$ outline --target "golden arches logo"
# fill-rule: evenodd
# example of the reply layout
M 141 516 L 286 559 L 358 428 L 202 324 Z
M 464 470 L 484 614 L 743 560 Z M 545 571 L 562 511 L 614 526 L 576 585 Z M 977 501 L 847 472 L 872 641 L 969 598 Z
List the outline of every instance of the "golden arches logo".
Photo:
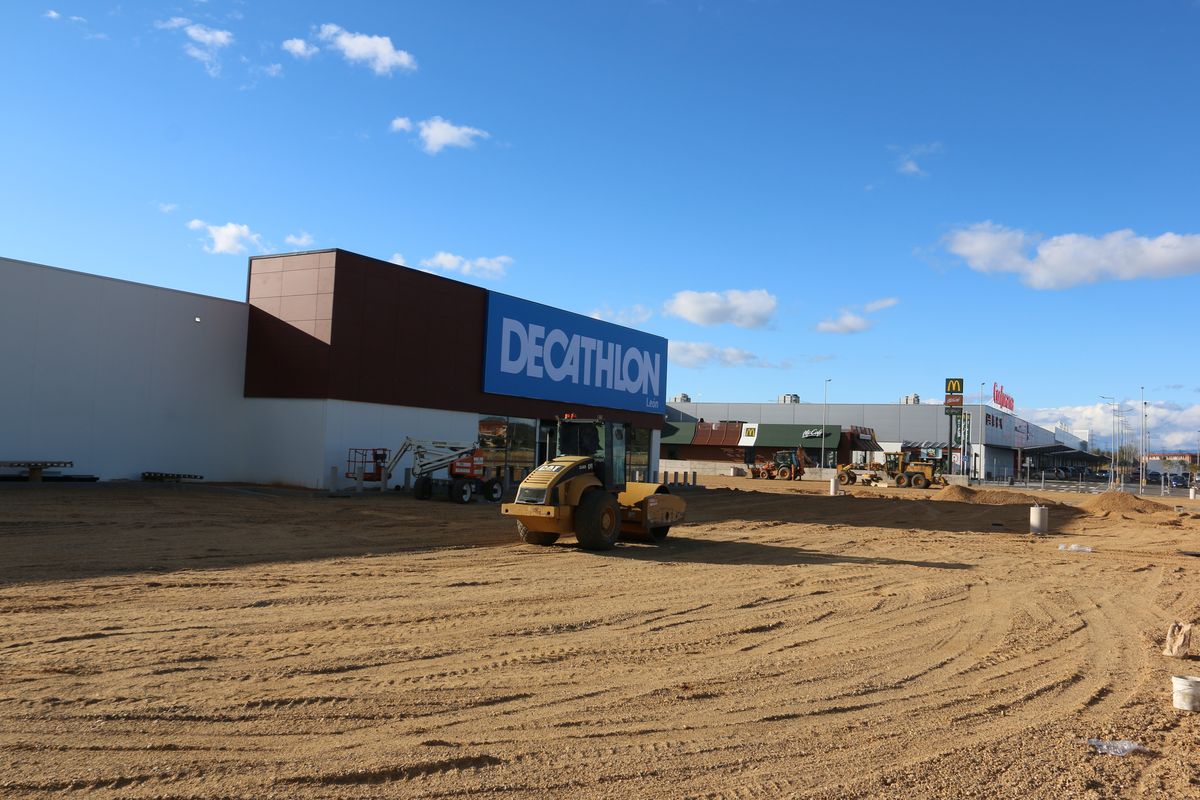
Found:
M 947 378 L 945 381 L 945 393 L 950 394 L 959 394 L 963 393 L 964 385 L 964 380 L 961 378 Z

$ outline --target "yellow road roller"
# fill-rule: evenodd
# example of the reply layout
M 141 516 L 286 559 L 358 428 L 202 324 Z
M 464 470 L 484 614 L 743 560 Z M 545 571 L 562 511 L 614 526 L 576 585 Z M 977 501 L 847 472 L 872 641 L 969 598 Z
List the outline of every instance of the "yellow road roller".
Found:
M 603 550 L 612 548 L 622 533 L 643 534 L 659 542 L 666 537 L 672 525 L 683 520 L 686 508 L 685 500 L 673 495 L 662 483 L 626 482 L 628 425 L 597 419 L 578 419 L 567 416 L 557 419 L 556 456 L 535 469 L 519 485 L 515 501 L 501 505 L 501 514 L 515 518 L 518 535 L 526 544 L 551 545 L 563 534 L 573 534 L 584 549 Z

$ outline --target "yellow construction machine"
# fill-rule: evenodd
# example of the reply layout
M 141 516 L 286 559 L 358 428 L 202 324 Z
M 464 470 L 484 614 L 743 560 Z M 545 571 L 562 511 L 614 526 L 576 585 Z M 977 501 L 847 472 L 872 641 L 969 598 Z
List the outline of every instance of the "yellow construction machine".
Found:
M 660 483 L 626 482 L 626 444 L 629 429 L 625 424 L 606 422 L 602 419 L 577 419 L 568 415 L 558 420 L 556 456 L 535 469 L 519 486 L 515 501 L 501 505 L 501 513 L 516 518 L 518 535 L 528 544 L 551 545 L 563 534 L 573 533 L 584 549 L 605 550 L 613 547 L 621 533 L 642 533 L 656 540 L 665 539 L 671 526 L 684 518 L 686 503 Z
M 944 486 L 948 484 L 939 471 L 939 465 L 932 461 L 926 460 L 911 460 L 903 453 L 890 453 L 886 455 L 885 466 L 887 474 L 892 478 L 896 486 L 900 488 L 910 487 L 920 489 L 924 489 L 933 486 Z

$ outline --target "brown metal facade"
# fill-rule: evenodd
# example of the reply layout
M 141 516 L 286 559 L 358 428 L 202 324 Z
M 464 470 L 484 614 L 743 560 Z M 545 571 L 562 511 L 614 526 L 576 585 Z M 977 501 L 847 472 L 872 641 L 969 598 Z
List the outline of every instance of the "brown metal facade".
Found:
M 660 415 L 485 393 L 482 389 L 488 291 L 484 289 L 342 250 L 251 259 L 248 292 L 250 306 L 245 385 L 246 397 L 321 398 L 521 417 L 549 419 L 566 412 L 628 422 L 639 428 L 661 429 L 664 421 Z M 306 272 L 310 259 L 318 271 L 319 289 L 331 291 L 331 321 L 297 319 L 309 313 L 307 296 L 280 295 L 276 303 L 274 272 L 281 272 L 280 291 L 289 272 Z M 315 316 L 328 302 L 319 295 L 313 302 Z M 308 279 L 292 278 L 291 285 L 307 289 Z M 293 319 L 280 318 L 288 309 Z

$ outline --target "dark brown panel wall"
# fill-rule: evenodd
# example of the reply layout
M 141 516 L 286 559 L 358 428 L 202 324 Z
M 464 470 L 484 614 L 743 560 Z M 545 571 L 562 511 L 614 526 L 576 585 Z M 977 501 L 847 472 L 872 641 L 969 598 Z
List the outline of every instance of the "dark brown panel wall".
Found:
M 270 316 L 252 307 L 248 342 L 246 396 L 271 397 L 313 397 L 546 419 L 570 410 L 584 416 L 603 414 L 608 419 L 626 421 L 643 428 L 662 428 L 662 416 L 483 393 L 482 388 L 487 292 L 479 288 L 338 249 L 336 256 L 331 340 L 329 346 L 297 330 L 306 343 L 289 336 L 261 318 Z

